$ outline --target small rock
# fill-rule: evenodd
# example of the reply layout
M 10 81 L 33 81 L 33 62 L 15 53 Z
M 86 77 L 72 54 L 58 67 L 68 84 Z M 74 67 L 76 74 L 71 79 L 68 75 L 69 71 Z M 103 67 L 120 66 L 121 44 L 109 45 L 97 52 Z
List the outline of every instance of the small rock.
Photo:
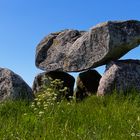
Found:
M 9 99 L 13 99 L 11 100 L 18 99 L 24 99 L 31 100 L 35 97 L 34 96 L 31 89 L 20 76 L 16 74 L 10 70 L 5 68 L 0 68 L 0 101 L 1 101 Z
M 140 60 L 132 60 L 128 59 L 130 60 L 123 60 L 113 61 L 107 65 L 107 66 L 106 70 L 101 79 L 99 85 L 97 95 L 101 95 L 112 94 L 114 90 L 118 92 L 121 92 L 128 93 L 132 90 L 134 90 L 140 92 Z

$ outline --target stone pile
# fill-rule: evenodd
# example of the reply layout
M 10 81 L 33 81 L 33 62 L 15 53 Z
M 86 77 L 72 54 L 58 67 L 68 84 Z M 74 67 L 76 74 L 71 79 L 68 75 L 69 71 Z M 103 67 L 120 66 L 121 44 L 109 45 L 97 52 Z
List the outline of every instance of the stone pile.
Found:
M 35 79 L 33 87 L 33 91 L 35 92 L 39 90 L 41 86 L 39 85 L 41 84 L 40 80 L 43 76 L 47 77 L 48 75 L 51 77 L 53 76 L 48 73 L 56 74 L 53 79 L 58 78 L 63 79 L 65 84 L 69 87 L 70 91 L 70 95 L 74 95 L 73 94 L 72 86 L 74 81 L 71 75 L 70 77 L 66 72 L 83 72 L 78 75 L 77 84 L 75 94 L 77 98 L 82 99 L 92 93 L 97 93 L 97 95 L 104 95 L 111 92 L 115 89 L 118 91 L 125 91 L 133 88 L 140 92 L 140 69 L 139 60 L 117 60 L 128 52 L 140 44 L 140 21 L 132 20 L 126 21 L 110 21 L 99 24 L 93 27 L 89 31 L 85 31 L 71 30 L 69 29 L 58 32 L 52 33 L 45 37 L 38 45 L 36 49 L 36 58 L 35 62 L 37 67 L 46 72 L 38 75 Z M 101 78 L 100 74 L 96 71 L 91 69 L 95 68 L 103 65 L 107 65 L 106 71 Z M 62 71 L 64 75 L 62 76 Z M 60 78 L 61 76 L 64 78 Z

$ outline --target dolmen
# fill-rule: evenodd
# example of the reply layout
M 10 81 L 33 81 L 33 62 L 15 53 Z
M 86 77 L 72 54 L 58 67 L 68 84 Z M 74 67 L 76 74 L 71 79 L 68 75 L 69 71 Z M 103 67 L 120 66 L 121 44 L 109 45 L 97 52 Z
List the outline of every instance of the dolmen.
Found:
M 36 48 L 35 63 L 36 67 L 44 71 L 36 76 L 33 85 L 32 89 L 28 86 L 26 82 L 18 75 L 12 71 L 6 68 L 0 68 L 0 101 L 20 99 L 32 100 L 38 92 L 42 91 L 44 84 L 50 83 L 49 79 L 54 80 L 58 79 L 63 81 L 63 88 L 67 87 L 67 93 L 64 97 L 68 100 L 70 99 L 69 97 L 75 96 L 77 100 L 81 100 L 85 98 L 94 94 L 100 96 L 112 94 L 114 90 L 118 93 L 120 92 L 127 93 L 133 90 L 140 92 L 140 60 L 129 59 L 125 60 L 120 60 L 120 58 L 133 49 L 140 45 L 140 21 L 134 20 L 128 20 L 124 21 L 108 21 L 97 25 L 92 27 L 87 31 L 82 31 L 70 29 L 61 30 L 61 31 L 48 34 L 44 39 L 40 41 Z M 107 65 L 104 73 L 102 76 L 94 69 L 102 65 Z M 74 91 L 75 78 L 68 73 L 72 72 L 80 72 L 76 82 L 76 87 Z
M 82 99 L 87 96 L 92 94 L 103 95 L 111 93 L 115 89 L 118 91 L 125 91 L 133 88 L 140 92 L 140 64 L 139 60 L 118 60 L 123 56 L 130 51 L 135 48 L 140 44 L 140 21 L 134 20 L 128 20 L 126 21 L 108 21 L 94 26 L 87 31 L 83 31 L 68 29 L 53 33 L 51 33 L 44 38 L 38 45 L 36 49 L 35 63 L 37 67 L 45 72 L 43 74 L 39 74 L 35 79 L 33 91 L 35 92 L 39 90 L 41 86 L 39 81 L 42 76 L 47 76 L 51 73 L 57 73 L 53 79 L 58 78 L 63 72 L 64 77 L 59 79 L 64 80 L 65 85 L 67 85 L 70 90 L 70 95 L 74 94 L 72 86 L 74 86 L 73 82 L 74 82 L 73 78 L 67 73 L 72 72 L 80 72 L 77 80 L 77 84 L 75 93 L 77 98 Z M 103 76 L 93 69 L 103 65 L 108 65 Z M 65 76 L 67 77 L 65 80 Z M 68 82 L 72 82 L 68 84 Z

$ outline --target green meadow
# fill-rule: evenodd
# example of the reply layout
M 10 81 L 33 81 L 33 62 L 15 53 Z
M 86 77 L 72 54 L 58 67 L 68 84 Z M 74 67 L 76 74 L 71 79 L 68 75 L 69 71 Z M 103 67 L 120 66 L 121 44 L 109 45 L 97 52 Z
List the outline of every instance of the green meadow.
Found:
M 73 100 L 70 102 L 66 101 L 56 102 L 51 103 L 47 102 L 47 104 L 42 106 L 33 102 L 29 103 L 25 101 L 7 101 L 0 104 L 0 140 L 131 140 L 140 139 L 140 97 L 137 93 L 132 93 L 126 96 L 122 95 L 113 94 L 109 96 L 101 97 L 91 96 L 80 102 L 77 102 Z

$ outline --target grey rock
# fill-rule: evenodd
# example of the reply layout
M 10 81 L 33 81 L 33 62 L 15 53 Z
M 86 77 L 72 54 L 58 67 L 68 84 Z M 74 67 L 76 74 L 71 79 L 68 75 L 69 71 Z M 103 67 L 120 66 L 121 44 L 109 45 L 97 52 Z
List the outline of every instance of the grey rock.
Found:
M 59 80 L 63 81 L 63 84 L 61 88 L 62 90 L 65 87 L 69 88 L 68 89 L 66 96 L 65 94 L 66 99 L 70 100 L 69 99 L 69 96 L 73 96 L 73 90 L 75 81 L 74 77 L 70 75 L 67 73 L 59 71 L 52 71 L 50 72 L 44 72 L 37 75 L 34 80 L 33 86 L 32 90 L 33 88 L 33 93 L 36 94 L 39 92 L 41 92 L 43 89 L 44 85 L 46 85 L 50 84 L 50 82 L 56 79 L 61 79 Z
M 101 79 L 99 85 L 97 93 L 97 95 L 101 95 L 112 94 L 114 90 L 115 91 L 119 93 L 119 92 L 128 93 L 133 90 L 140 92 L 140 60 L 133 60 L 127 59 L 129 60 L 123 60 L 113 61 L 108 64 L 106 68 L 106 70 Z
M 31 89 L 21 77 L 10 70 L 5 68 L 0 68 L 0 101 L 3 101 L 9 99 L 13 100 L 17 99 L 21 99 L 32 100 L 34 97 Z
M 37 47 L 36 52 L 36 66 L 41 69 L 47 71 L 47 72 L 57 70 L 62 70 L 64 66 L 65 67 L 66 63 L 64 63 L 67 56 L 67 54 L 70 50 L 70 48 L 77 38 L 81 37 L 84 32 L 85 31 L 71 30 L 64 30 L 59 32 L 53 33 L 52 33 L 47 36 L 41 41 Z
M 133 20 L 129 20 L 127 21 L 110 21 L 103 23 L 100 24 L 90 29 L 89 32 L 85 33 L 82 37 L 78 38 L 71 47 L 71 48 L 67 55 L 68 56 L 66 61 L 67 65 L 67 67 L 64 66 L 63 69 L 66 71 L 79 71 L 97 67 L 106 64 L 112 60 L 117 60 L 125 54 L 132 49 L 136 47 L 140 44 L 140 22 L 138 21 Z
M 82 32 L 75 30 L 65 30 L 61 32 L 55 33 L 53 33 L 49 35 L 43 40 L 40 43 L 37 47 L 36 56 L 36 66 L 41 69 L 47 71 L 59 70 L 69 72 L 76 72 L 86 70 L 90 68 L 93 68 L 106 64 L 112 60 L 116 60 L 123 56 L 125 54 L 132 49 L 136 47 L 140 44 L 140 22 L 135 20 L 130 20 L 126 21 L 110 21 L 99 24 L 98 25 L 93 27 L 87 32 Z
M 95 70 L 90 70 L 80 73 L 78 77 L 77 76 L 76 87 L 75 93 L 74 93 L 77 100 L 81 100 L 88 96 L 92 95 L 97 93 L 97 91 L 100 79 L 101 79 L 101 75 Z

